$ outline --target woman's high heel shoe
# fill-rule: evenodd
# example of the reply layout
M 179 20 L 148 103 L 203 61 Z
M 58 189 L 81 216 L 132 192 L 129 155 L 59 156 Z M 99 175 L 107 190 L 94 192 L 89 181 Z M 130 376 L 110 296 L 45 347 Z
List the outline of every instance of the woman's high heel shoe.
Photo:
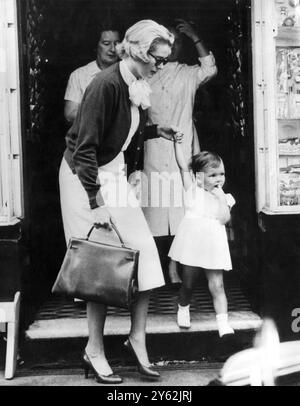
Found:
M 99 374 L 94 367 L 91 362 L 86 352 L 84 352 L 83 357 L 83 365 L 85 377 L 85 379 L 88 379 L 89 371 L 91 370 L 95 376 L 96 380 L 98 383 L 109 384 L 118 384 L 123 382 L 122 378 L 118 375 L 114 374 L 106 375 Z
M 124 345 L 131 354 L 135 360 L 136 363 L 138 367 L 138 370 L 140 374 L 149 378 L 156 379 L 160 378 L 160 374 L 157 371 L 153 370 L 151 366 L 149 366 L 149 367 L 142 364 L 141 363 L 138 358 L 136 353 L 129 339 L 129 338 L 125 341 Z

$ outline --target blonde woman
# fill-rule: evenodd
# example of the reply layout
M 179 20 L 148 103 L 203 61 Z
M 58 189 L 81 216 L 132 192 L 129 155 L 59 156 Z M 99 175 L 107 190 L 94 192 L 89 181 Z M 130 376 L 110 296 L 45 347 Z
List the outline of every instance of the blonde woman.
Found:
M 150 291 L 164 285 L 164 279 L 156 247 L 142 212 L 124 175 L 125 157 L 128 168 L 132 171 L 138 168 L 139 154 L 146 138 L 163 137 L 172 141 L 174 134 L 179 140 L 183 135 L 174 128 L 151 126 L 144 132 L 146 120 L 146 109 L 150 106 L 149 97 L 151 91 L 145 79 L 157 73 L 168 60 L 174 36 L 163 26 L 151 20 L 142 20 L 127 30 L 124 40 L 116 49 L 122 61 L 98 74 L 86 91 L 74 123 L 66 137 L 67 146 L 60 170 L 60 191 L 62 212 L 66 241 L 72 236 L 85 237 L 92 224 L 96 224 L 109 230 L 112 218 L 126 243 L 130 247 L 140 250 L 140 257 L 138 275 L 139 297 L 131 313 L 131 327 L 128 339 L 124 344 L 134 357 L 140 373 L 150 378 L 157 379 L 161 376 L 154 370 L 149 361 L 146 346 L 145 333 Z M 122 382 L 122 378 L 114 374 L 106 358 L 103 341 L 103 333 L 106 315 L 106 306 L 99 303 L 87 303 L 87 313 L 89 337 L 83 356 L 86 378 L 91 368 L 98 382 L 116 384 Z

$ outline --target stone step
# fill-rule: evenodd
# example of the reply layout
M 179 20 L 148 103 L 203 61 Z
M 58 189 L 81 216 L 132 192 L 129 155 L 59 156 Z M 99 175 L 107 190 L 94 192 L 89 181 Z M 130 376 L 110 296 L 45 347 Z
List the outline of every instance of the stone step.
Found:
M 88 331 L 86 318 L 82 317 L 78 318 L 67 318 L 52 318 L 41 320 L 36 320 L 29 328 L 26 332 L 26 338 L 30 340 L 77 338 L 88 337 Z M 180 333 L 213 332 L 217 332 L 217 327 L 214 313 L 195 313 L 191 312 L 191 319 L 192 324 L 190 329 L 183 329 L 179 328 L 176 322 L 176 314 L 149 314 L 147 321 L 147 334 L 169 334 Z M 251 311 L 233 311 L 229 312 L 229 321 L 235 331 L 257 330 L 260 326 L 262 321 L 260 317 Z M 130 327 L 130 320 L 129 316 L 119 315 L 111 315 L 107 317 L 104 334 L 107 336 L 122 336 L 128 335 Z
M 191 311 L 192 327 L 187 330 L 181 329 L 177 326 L 176 319 L 179 286 L 165 286 L 152 292 L 149 308 L 147 323 L 147 334 L 158 334 L 188 333 L 203 332 L 216 332 L 217 328 L 212 300 L 207 285 L 207 281 L 202 281 L 194 290 L 190 309 Z M 26 338 L 30 340 L 45 339 L 87 337 L 86 307 L 85 302 L 77 302 L 59 297 L 50 296 L 41 307 L 36 315 L 34 323 L 26 330 Z M 224 280 L 226 293 L 228 300 L 229 317 L 234 330 L 255 330 L 260 326 L 261 320 L 259 316 L 251 311 L 250 305 L 243 293 L 236 278 L 225 276 Z M 130 326 L 130 313 L 123 309 L 108 307 L 105 331 L 105 336 L 120 336 L 128 334 Z

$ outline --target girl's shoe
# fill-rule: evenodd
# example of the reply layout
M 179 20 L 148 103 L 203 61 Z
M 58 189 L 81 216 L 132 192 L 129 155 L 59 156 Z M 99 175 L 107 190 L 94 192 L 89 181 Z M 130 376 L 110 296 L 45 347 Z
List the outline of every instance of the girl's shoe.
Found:
M 178 326 L 182 328 L 189 328 L 191 327 L 190 318 L 190 313 L 189 311 L 190 305 L 184 306 L 182 306 L 178 304 L 177 321 Z
M 94 373 L 96 380 L 98 383 L 109 384 L 119 384 L 123 382 L 122 378 L 118 375 L 115 374 L 105 375 L 98 373 L 92 364 L 86 352 L 84 352 L 83 357 L 83 366 L 85 375 L 85 379 L 88 379 L 89 371 L 90 369 Z
M 128 339 L 125 341 L 124 345 L 133 357 L 138 367 L 138 370 L 140 374 L 149 378 L 154 379 L 156 380 L 160 378 L 160 374 L 156 371 L 150 366 L 146 366 L 142 364 L 141 363 L 139 360 L 137 355 L 130 341 L 129 336 Z

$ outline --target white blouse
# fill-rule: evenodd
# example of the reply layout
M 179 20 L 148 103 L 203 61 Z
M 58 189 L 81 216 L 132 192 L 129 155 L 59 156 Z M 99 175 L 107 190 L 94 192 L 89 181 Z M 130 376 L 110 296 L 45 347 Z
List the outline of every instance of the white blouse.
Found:
M 79 68 L 72 72 L 69 78 L 67 86 L 65 93 L 64 99 L 70 101 L 80 104 L 85 91 L 87 87 L 95 77 L 101 70 L 98 66 L 96 61 L 92 61 L 86 65 Z

